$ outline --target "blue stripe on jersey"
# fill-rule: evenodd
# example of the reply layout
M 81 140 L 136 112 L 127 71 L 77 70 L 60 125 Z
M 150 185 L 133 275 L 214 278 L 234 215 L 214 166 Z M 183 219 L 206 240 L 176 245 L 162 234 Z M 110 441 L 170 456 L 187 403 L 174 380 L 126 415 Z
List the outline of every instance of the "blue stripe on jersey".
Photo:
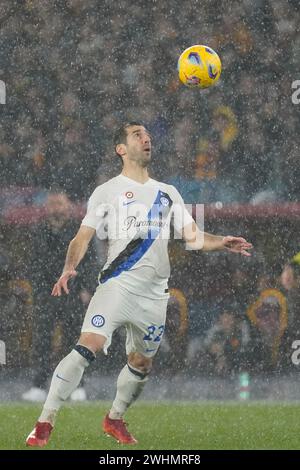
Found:
M 132 240 L 126 247 L 117 257 L 107 269 L 101 273 L 100 279 L 100 283 L 104 283 L 110 278 L 119 276 L 123 271 L 127 271 L 133 267 L 142 257 L 151 246 L 160 233 L 161 226 L 151 226 L 149 222 L 148 237 L 143 239 Z M 147 219 L 150 223 L 151 219 L 157 219 L 161 220 L 163 214 L 167 216 L 171 208 L 173 202 L 167 193 L 165 193 L 159 190 L 152 206 L 148 213 Z M 132 251 L 127 257 L 126 255 L 126 251 Z M 133 251 L 129 249 L 131 245 L 134 247 Z M 118 266 L 118 258 L 120 258 L 120 263 Z

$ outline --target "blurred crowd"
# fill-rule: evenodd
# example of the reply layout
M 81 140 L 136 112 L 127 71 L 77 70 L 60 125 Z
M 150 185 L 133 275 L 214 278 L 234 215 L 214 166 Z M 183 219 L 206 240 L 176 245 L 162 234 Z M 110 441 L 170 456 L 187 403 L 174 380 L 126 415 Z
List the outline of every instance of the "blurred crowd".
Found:
M 170 294 L 165 335 L 155 364 L 155 371 L 165 376 L 186 373 L 191 376 L 203 376 L 228 378 L 247 373 L 249 376 L 299 373 L 292 360 L 293 343 L 300 340 L 300 254 L 288 240 L 289 250 L 279 242 L 284 254 L 293 253 L 290 257 L 283 257 L 278 250 L 274 262 L 266 249 L 272 242 L 266 229 L 259 225 L 248 230 L 247 238 L 254 241 L 255 251 L 252 257 L 243 259 L 226 252 L 205 253 L 185 250 L 184 244 L 176 240 L 170 242 L 170 255 L 172 267 L 172 274 L 169 282 Z M 0 238 L 0 338 L 6 342 L 8 368 L 22 369 L 28 366 L 32 371 L 32 388 L 24 394 L 24 399 L 44 399 L 50 374 L 56 361 L 78 338 L 83 317 L 91 297 L 97 285 L 97 275 L 106 260 L 107 241 L 95 239 L 78 269 L 79 273 L 72 285 L 70 295 L 59 298 L 51 298 L 51 290 L 63 267 L 67 247 L 80 222 L 73 219 L 71 210 L 71 201 L 65 193 L 50 192 L 46 197 L 44 221 L 21 228 L 3 227 Z M 110 348 L 108 358 L 99 360 L 95 366 L 105 373 L 111 374 L 125 358 L 124 341 L 125 330 L 121 329 L 115 334 L 121 337 Z M 265 247 L 258 240 L 264 229 Z M 283 240 L 287 235 L 277 230 L 277 238 Z
M 0 7 L 0 76 L 7 84 L 7 104 L 1 107 L 0 152 L 1 173 L 0 184 L 63 188 L 73 200 L 86 199 L 96 184 L 118 171 L 118 163 L 112 148 L 112 133 L 122 120 L 140 119 L 149 127 L 154 137 L 153 176 L 176 184 L 187 202 L 231 201 L 254 202 L 266 199 L 298 200 L 299 194 L 299 140 L 296 135 L 300 107 L 292 103 L 292 82 L 298 78 L 300 50 L 299 29 L 300 17 L 298 0 L 197 0 L 182 2 L 174 0 L 144 2 L 123 0 L 112 2 L 108 0 L 2 0 Z M 187 89 L 179 83 L 176 68 L 178 57 L 185 48 L 198 43 L 207 44 L 217 51 L 222 59 L 223 71 L 220 82 L 216 87 L 205 91 Z

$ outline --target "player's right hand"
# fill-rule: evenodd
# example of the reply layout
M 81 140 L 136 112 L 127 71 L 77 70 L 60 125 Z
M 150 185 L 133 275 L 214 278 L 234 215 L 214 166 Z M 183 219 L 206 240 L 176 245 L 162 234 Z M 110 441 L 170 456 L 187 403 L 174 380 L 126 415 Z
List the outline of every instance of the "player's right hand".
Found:
M 64 292 L 69 295 L 69 290 L 67 284 L 69 280 L 70 279 L 77 276 L 77 271 L 73 270 L 64 271 L 59 279 L 55 284 L 52 291 L 51 295 L 54 296 L 60 296 Z

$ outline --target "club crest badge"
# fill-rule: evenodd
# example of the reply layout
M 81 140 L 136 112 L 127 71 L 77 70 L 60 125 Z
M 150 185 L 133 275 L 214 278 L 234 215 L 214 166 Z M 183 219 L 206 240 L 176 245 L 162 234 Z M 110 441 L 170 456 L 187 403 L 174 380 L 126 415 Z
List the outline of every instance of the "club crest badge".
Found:
M 98 328 L 102 327 L 105 323 L 105 320 L 103 316 L 101 315 L 94 315 L 91 320 L 92 325 Z

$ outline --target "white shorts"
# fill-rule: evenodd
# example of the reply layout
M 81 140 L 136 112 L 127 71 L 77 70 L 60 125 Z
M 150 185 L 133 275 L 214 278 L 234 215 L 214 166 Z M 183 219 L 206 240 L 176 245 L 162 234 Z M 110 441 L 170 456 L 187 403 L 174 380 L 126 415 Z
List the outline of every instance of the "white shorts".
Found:
M 161 299 L 152 299 L 136 295 L 128 291 L 112 278 L 104 284 L 99 285 L 95 293 L 90 302 L 82 327 L 82 332 L 87 332 L 99 334 L 105 336 L 107 340 L 104 347 L 104 353 L 107 354 L 107 349 L 111 343 L 112 335 L 115 330 L 124 324 L 126 328 L 126 351 L 127 355 L 132 352 L 138 352 L 146 357 L 152 357 L 157 353 L 164 332 L 168 297 Z

